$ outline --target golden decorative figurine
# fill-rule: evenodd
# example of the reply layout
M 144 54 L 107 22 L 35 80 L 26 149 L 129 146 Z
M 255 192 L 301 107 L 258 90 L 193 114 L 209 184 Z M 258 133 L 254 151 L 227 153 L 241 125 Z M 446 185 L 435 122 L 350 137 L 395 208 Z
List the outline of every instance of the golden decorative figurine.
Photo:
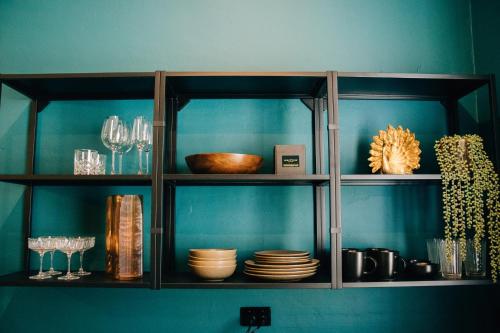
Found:
M 389 125 L 386 131 L 380 130 L 378 136 L 374 136 L 371 144 L 370 157 L 368 161 L 372 162 L 368 165 L 372 168 L 372 173 L 379 171 L 384 174 L 412 174 L 414 169 L 419 169 L 420 156 L 419 141 L 415 139 L 415 134 L 411 133 L 409 129 L 404 130 L 400 125 L 396 128 Z

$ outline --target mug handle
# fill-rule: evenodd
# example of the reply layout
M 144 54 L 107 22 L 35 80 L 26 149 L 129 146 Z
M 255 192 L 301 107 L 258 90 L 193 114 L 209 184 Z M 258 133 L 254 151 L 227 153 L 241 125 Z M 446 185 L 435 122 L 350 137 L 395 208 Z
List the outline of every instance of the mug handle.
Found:
M 397 256 L 397 260 L 398 264 L 401 263 L 402 263 L 402 268 L 401 270 L 397 269 L 400 267 L 396 267 L 394 273 L 395 274 L 399 274 L 405 271 L 408 265 L 407 262 L 407 260 L 400 256 Z
M 369 271 L 364 271 L 363 274 L 368 275 L 370 275 L 374 273 L 378 265 L 376 260 L 373 257 L 367 256 L 366 255 L 365 260 L 371 260 L 373 264 L 373 268 Z

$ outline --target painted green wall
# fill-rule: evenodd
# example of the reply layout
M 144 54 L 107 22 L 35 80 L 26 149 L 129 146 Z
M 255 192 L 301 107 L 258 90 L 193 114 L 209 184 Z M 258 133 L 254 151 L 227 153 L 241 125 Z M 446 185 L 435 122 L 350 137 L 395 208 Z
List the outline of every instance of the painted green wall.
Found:
M 59 72 L 167 70 L 335 70 L 446 73 L 473 73 L 470 5 L 468 0 L 378 1 L 177 1 L 24 1 L 0 0 L 0 72 Z M 43 330 L 57 332 L 67 328 L 75 332 L 122 330 L 127 331 L 206 332 L 245 332 L 238 324 L 239 306 L 270 305 L 273 312 L 273 325 L 262 332 L 450 332 L 477 331 L 477 321 L 486 329 L 495 319 L 491 289 L 487 287 L 339 290 L 119 290 L 63 288 L 0 288 L 0 332 L 26 332 L 39 325 Z M 240 250 L 240 260 L 259 248 L 282 246 L 312 248 L 312 218 L 311 191 L 304 187 L 224 187 L 186 188 L 178 190 L 177 268 L 182 269 L 186 249 L 195 246 L 237 246 Z M 271 147 L 278 143 L 307 143 L 310 166 L 311 141 L 309 112 L 298 101 L 195 101 L 180 113 L 178 167 L 185 170 L 183 155 L 204 150 L 236 150 L 262 154 L 266 159 L 265 170 L 270 170 Z M 342 189 L 344 246 L 386 246 L 400 249 L 405 256 L 425 257 L 424 238 L 440 234 L 439 187 L 364 188 L 346 187 Z M 431 142 L 445 133 L 444 111 L 437 103 L 361 102 L 340 103 L 342 172 L 368 172 L 366 160 L 369 138 L 388 123 L 405 125 L 415 131 L 424 148 L 422 171 L 435 171 Z M 104 150 L 98 139 L 100 122 L 106 115 L 118 113 L 131 120 L 135 114 L 151 115 L 152 104 L 148 101 L 52 103 L 40 116 L 39 143 L 36 160 L 38 173 L 70 173 L 72 150 L 83 145 Z M 97 246 L 87 257 L 91 269 L 102 269 L 103 197 L 112 192 L 144 193 L 146 205 L 149 199 L 147 188 L 67 189 L 39 187 L 35 193 L 34 233 L 97 233 Z M 0 113 L 0 173 L 23 173 L 27 100 L 4 88 Z M 0 183 L 0 273 L 19 268 L 22 187 Z M 134 155 L 130 155 L 128 172 L 133 172 Z M 146 212 L 146 228 L 150 218 Z

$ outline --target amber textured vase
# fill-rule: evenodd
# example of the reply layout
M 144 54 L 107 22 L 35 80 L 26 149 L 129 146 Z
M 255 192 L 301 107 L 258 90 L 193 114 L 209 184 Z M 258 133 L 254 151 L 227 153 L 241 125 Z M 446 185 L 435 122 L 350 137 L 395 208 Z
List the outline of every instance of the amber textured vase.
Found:
M 114 195 L 107 197 L 106 212 L 106 272 L 113 275 L 116 280 L 131 280 L 141 278 L 143 274 L 143 200 L 141 195 Z

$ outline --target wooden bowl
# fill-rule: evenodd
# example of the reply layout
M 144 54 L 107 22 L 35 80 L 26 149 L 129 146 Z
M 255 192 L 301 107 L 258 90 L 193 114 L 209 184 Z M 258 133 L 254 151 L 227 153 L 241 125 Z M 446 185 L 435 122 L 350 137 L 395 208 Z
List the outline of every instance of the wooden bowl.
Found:
M 195 257 L 199 260 L 213 259 L 232 260 L 236 258 L 237 249 L 189 249 L 189 254 L 191 257 Z
M 263 157 L 256 155 L 230 153 L 204 153 L 200 154 L 196 154 L 185 157 L 188 166 L 193 173 L 202 174 L 254 174 L 260 169 L 263 163 Z

